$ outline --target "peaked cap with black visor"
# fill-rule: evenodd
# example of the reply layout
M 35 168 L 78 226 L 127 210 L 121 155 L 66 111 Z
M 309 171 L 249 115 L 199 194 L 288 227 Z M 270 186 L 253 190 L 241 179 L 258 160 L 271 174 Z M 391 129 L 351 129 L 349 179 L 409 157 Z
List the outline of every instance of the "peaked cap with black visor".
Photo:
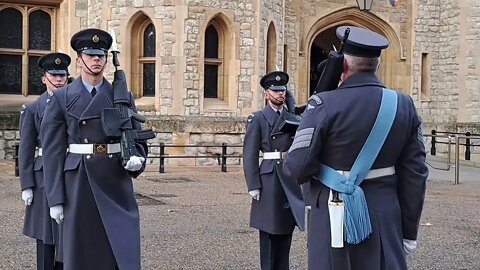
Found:
M 381 51 L 389 46 L 389 42 L 387 38 L 382 35 L 367 29 L 359 27 L 349 26 L 341 26 L 336 29 L 336 35 L 342 41 L 346 28 L 350 28 L 350 32 L 347 40 L 345 44 L 343 44 L 343 52 L 348 55 L 366 58 L 377 58 L 381 56 Z
M 280 71 L 275 71 L 267 74 L 262 77 L 260 81 L 260 85 L 266 90 L 268 89 L 274 91 L 286 91 L 286 86 L 289 80 L 289 76 L 287 73 Z
M 39 58 L 38 63 L 39 68 L 43 71 L 48 73 L 52 75 L 62 75 L 67 76 L 68 74 L 68 66 L 69 66 L 71 62 L 71 58 L 67 55 L 63 53 L 56 52 L 54 53 L 50 53 Z
M 72 36 L 70 43 L 71 47 L 78 53 L 84 53 L 82 54 L 92 55 L 105 56 L 110 48 L 112 44 L 113 40 L 111 36 L 108 32 L 98 29 L 94 28 L 90 28 L 78 32 Z

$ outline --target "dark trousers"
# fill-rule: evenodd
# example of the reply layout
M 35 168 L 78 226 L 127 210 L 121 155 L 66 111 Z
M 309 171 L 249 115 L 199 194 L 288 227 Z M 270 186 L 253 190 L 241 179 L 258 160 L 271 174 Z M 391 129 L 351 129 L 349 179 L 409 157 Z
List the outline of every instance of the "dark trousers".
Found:
M 63 269 L 63 264 L 60 262 L 55 262 L 55 245 L 51 245 L 45 244 L 41 240 L 37 240 L 36 242 L 37 252 L 37 270 L 59 270 Z
M 261 270 L 289 270 L 289 255 L 292 237 L 292 234 L 278 235 L 270 234 L 263 231 L 259 231 L 260 235 L 260 254 Z

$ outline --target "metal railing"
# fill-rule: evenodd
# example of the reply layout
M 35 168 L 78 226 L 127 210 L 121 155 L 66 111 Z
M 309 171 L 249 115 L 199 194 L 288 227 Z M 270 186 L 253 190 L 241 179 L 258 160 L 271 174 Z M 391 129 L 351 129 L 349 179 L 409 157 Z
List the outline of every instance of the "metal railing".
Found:
M 159 155 L 152 154 L 147 157 L 153 159 L 159 159 L 159 173 L 165 173 L 165 159 L 172 158 L 216 158 L 219 166 L 221 164 L 221 172 L 227 172 L 227 158 L 241 158 L 243 155 L 228 154 L 228 148 L 238 148 L 244 146 L 240 144 L 232 144 L 222 143 L 222 145 L 169 145 L 162 143 L 156 145 L 149 145 L 149 148 L 159 148 Z M 165 148 L 178 148 L 183 147 L 198 148 L 202 147 L 209 148 L 216 148 L 221 147 L 221 154 L 187 155 L 189 154 L 181 155 L 170 155 L 165 153 Z M 149 150 L 149 154 L 153 151 Z
M 232 144 L 222 143 L 222 145 L 169 145 L 162 143 L 155 145 L 149 145 L 149 149 L 157 147 L 159 148 L 159 155 L 153 154 L 150 149 L 148 158 L 153 159 L 159 159 L 159 173 L 165 173 L 165 160 L 169 158 L 216 158 L 218 163 L 221 167 L 221 172 L 227 172 L 227 158 L 242 158 L 242 155 L 238 154 L 228 154 L 228 148 L 240 148 L 244 146 L 240 144 Z M 471 156 L 471 148 L 480 146 L 480 145 L 471 143 L 471 140 L 480 140 L 480 134 L 472 134 L 468 132 L 464 133 L 459 133 L 439 132 L 432 129 L 432 134 L 424 134 L 424 137 L 431 137 L 431 143 L 430 154 L 435 156 L 437 151 L 436 146 L 438 144 L 447 144 L 447 168 L 438 168 L 429 164 L 432 168 L 447 171 L 451 169 L 452 165 L 455 169 L 455 175 L 454 184 L 460 184 L 460 147 L 461 145 L 465 146 L 465 160 L 470 160 Z M 187 155 L 170 155 L 165 153 L 165 148 L 177 148 L 179 147 L 184 147 L 196 148 L 205 147 L 210 148 L 221 147 L 221 154 Z M 19 176 L 18 159 L 18 153 L 19 145 L 15 144 L 15 176 Z M 452 150 L 451 150 L 453 144 L 455 147 L 454 163 L 451 162 Z M 445 141 L 439 141 L 439 139 L 448 139 Z
M 477 134 L 471 134 L 470 132 L 462 133 L 438 132 L 432 129 L 432 134 L 426 134 L 423 136 L 432 138 L 430 151 L 431 155 L 436 155 L 436 144 L 447 144 L 447 168 L 442 170 L 450 170 L 451 166 L 451 148 L 453 143 L 455 148 L 454 153 L 454 162 L 453 167 L 455 168 L 454 175 L 454 184 L 460 184 L 460 147 L 461 145 L 465 146 L 465 160 L 470 160 L 471 156 L 471 148 L 479 145 L 472 144 L 470 140 L 480 140 L 480 136 Z M 447 138 L 446 142 L 436 140 L 439 138 Z M 436 169 L 442 169 L 440 168 L 436 168 L 429 164 L 431 166 Z M 463 143 L 460 141 L 464 141 Z

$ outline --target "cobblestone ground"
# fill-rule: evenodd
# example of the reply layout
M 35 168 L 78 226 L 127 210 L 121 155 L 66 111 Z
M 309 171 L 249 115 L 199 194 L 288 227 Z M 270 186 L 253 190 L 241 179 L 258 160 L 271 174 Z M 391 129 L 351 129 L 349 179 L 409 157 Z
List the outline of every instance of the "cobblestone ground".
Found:
M 221 173 L 219 166 L 206 168 L 167 168 L 168 173 L 160 174 L 152 171 L 144 173 L 135 183 L 137 199 L 140 206 L 142 237 L 142 269 L 259 269 L 258 242 L 258 232 L 248 227 L 250 197 L 246 195 L 244 178 L 240 167 L 229 167 L 229 173 Z M 437 180 L 434 173 L 429 181 L 424 214 L 422 218 L 417 251 L 409 257 L 410 269 L 480 269 L 480 181 L 467 181 L 459 185 L 453 185 L 453 181 L 445 181 Z M 21 230 L 23 223 L 23 204 L 20 197 L 18 178 L 14 177 L 12 162 L 0 161 L 0 269 L 35 269 L 34 241 L 22 235 Z M 306 238 L 304 233 L 295 230 L 291 255 L 291 269 L 306 269 Z

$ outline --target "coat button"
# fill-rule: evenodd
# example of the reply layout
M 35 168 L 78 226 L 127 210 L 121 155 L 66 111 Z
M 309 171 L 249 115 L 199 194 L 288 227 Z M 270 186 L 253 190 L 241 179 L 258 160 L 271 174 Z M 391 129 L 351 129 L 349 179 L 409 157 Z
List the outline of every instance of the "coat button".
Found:
M 87 124 L 86 121 L 82 121 L 82 125 L 86 126 L 85 125 Z
M 274 136 L 271 138 L 274 140 L 277 138 Z
M 88 143 L 89 142 L 88 139 L 85 138 L 84 141 L 84 143 Z
M 277 164 L 280 164 L 282 162 L 278 161 L 277 160 Z
M 87 159 L 91 159 L 91 155 L 87 155 L 86 157 Z
M 112 157 L 113 159 L 113 155 L 111 154 L 107 156 L 111 159 Z

